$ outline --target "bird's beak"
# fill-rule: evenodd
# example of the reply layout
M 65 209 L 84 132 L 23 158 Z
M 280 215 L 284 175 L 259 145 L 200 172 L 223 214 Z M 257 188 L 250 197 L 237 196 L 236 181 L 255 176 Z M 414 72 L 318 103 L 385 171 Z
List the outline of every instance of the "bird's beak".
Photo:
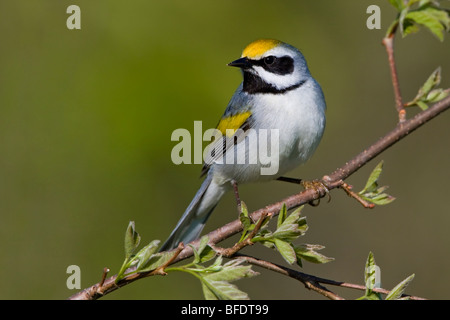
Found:
M 244 69 L 247 69 L 252 67 L 252 65 L 248 58 L 247 57 L 243 57 L 243 58 L 238 59 L 229 63 L 228 66 L 237 67 Z

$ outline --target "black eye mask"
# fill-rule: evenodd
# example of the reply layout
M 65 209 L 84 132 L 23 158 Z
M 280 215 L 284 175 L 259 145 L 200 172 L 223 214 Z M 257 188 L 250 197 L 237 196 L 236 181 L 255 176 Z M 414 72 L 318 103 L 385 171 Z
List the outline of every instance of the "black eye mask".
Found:
M 291 74 L 294 70 L 294 61 L 291 57 L 287 56 L 279 57 L 272 56 L 268 56 L 264 58 L 259 60 L 255 60 L 247 59 L 250 64 L 263 67 L 267 71 L 275 74 L 282 75 Z

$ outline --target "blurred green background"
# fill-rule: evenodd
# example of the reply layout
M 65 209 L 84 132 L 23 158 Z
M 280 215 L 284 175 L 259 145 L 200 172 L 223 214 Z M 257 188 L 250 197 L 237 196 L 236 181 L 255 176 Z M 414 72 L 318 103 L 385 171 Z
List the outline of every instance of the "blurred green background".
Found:
M 123 260 L 123 236 L 129 221 L 133 219 L 144 244 L 154 239 L 165 239 L 199 187 L 200 165 L 174 165 L 171 161 L 171 132 L 179 127 L 193 130 L 194 120 L 202 120 L 204 128 L 214 127 L 241 79 L 240 73 L 225 64 L 239 57 L 243 48 L 256 38 L 273 37 L 297 46 L 305 55 L 312 73 L 322 86 L 328 103 L 326 132 L 317 152 L 308 164 L 290 174 L 311 180 L 333 171 L 395 126 L 397 120 L 387 59 L 381 40 L 395 13 L 386 1 L 347 0 L 335 1 L 137 1 L 129 2 L 108 0 L 42 1 L 0 1 L 0 245 L 1 299 L 64 299 L 77 292 L 66 288 L 66 268 L 73 264 L 80 266 L 82 288 L 98 283 L 104 266 L 116 274 Z M 310 228 L 302 242 L 325 245 L 324 254 L 337 260 L 324 265 L 304 264 L 302 271 L 326 278 L 362 284 L 365 260 L 371 250 L 382 271 L 382 286 L 389 289 L 412 273 L 417 274 L 407 293 L 434 299 L 448 299 L 450 280 L 450 216 L 447 202 L 450 176 L 449 124 L 450 116 L 448 111 L 412 134 L 353 175 L 348 181 L 359 191 L 379 160 L 386 161 L 380 183 L 390 185 L 389 193 L 398 198 L 390 205 L 366 210 L 339 190 L 332 191 L 332 202 L 304 209 Z M 438 66 L 442 66 L 442 87 L 450 87 L 450 41 L 448 33 L 443 44 L 424 29 L 404 39 L 398 37 L 395 44 L 401 88 L 405 101 L 414 97 L 419 87 Z M 142 280 L 108 295 L 105 299 L 203 299 L 201 287 L 197 280 L 186 274 L 174 273 L 167 276 Z M 294 280 L 256 268 L 262 275 L 235 283 L 254 299 L 322 299 Z M 265 184 L 241 186 L 241 196 L 252 211 L 299 191 L 295 185 L 272 182 Z M 209 231 L 236 218 L 233 195 L 225 196 L 209 221 L 205 231 Z M 366 9 L 371 3 L 381 6 L 382 30 L 368 30 Z M 81 7 L 81 30 L 68 30 L 66 9 L 71 3 Z M 245 252 L 283 264 L 282 257 L 256 245 Z M 361 292 L 329 287 L 347 298 L 362 296 Z

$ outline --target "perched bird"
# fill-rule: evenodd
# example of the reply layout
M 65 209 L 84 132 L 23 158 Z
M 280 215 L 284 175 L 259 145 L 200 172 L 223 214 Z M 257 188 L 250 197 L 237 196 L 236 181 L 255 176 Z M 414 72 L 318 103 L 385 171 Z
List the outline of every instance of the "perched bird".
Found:
M 291 45 L 272 39 L 260 39 L 249 44 L 244 50 L 240 58 L 227 65 L 242 69 L 243 81 L 236 90 L 217 126 L 217 130 L 224 136 L 220 139 L 216 139 L 210 146 L 211 150 L 210 155 L 205 161 L 202 172 L 206 176 L 201 186 L 169 237 L 163 245 L 161 251 L 169 250 L 175 247 L 181 242 L 187 243 L 198 238 L 208 218 L 225 192 L 242 183 L 279 179 L 287 172 L 306 162 L 316 150 L 324 132 L 326 103 L 321 87 L 311 75 L 304 57 L 300 51 Z M 270 154 L 277 161 L 269 162 L 260 154 L 262 140 L 268 147 L 266 155 Z M 244 158 L 236 159 L 240 153 Z M 261 132 L 266 132 L 262 139 Z

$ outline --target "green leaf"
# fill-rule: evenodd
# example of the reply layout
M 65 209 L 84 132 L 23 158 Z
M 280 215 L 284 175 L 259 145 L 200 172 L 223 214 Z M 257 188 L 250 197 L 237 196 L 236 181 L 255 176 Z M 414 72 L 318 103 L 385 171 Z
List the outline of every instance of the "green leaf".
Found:
M 239 216 L 240 221 L 243 227 L 243 230 L 239 242 L 243 241 L 246 238 L 247 234 L 253 230 L 255 226 L 249 216 L 247 207 L 243 201 L 241 201 L 241 212 Z
M 441 69 L 439 66 L 428 78 L 423 85 L 419 90 L 416 96 L 412 101 L 404 105 L 408 107 L 416 105 L 418 106 L 423 110 L 428 109 L 428 103 L 435 103 L 447 97 L 450 93 L 450 89 L 435 88 L 440 84 L 441 80 Z
M 132 255 L 135 250 L 138 246 L 140 242 L 140 235 L 136 232 L 135 227 L 135 223 L 134 221 L 130 221 L 126 231 L 124 244 L 125 248 L 125 255 L 126 259 L 129 259 Z
M 376 265 L 374 257 L 372 252 L 370 252 L 366 262 L 364 277 L 366 289 L 365 293 L 365 297 L 369 299 L 381 299 L 381 295 L 372 291 L 375 288 L 379 288 L 381 284 L 381 273 L 380 268 Z
M 317 252 L 317 250 L 321 250 L 325 247 L 321 245 L 302 244 L 304 245 L 297 246 L 293 247 L 298 260 L 300 258 L 312 263 L 316 263 L 320 264 L 327 263 L 334 260 L 334 258 L 328 257 L 325 256 Z
M 383 167 L 384 161 L 382 160 L 373 170 L 370 175 L 363 190 L 360 192 L 362 193 L 375 191 L 378 185 L 378 183 L 377 182 L 381 174 Z
M 204 273 L 216 273 L 222 270 L 223 268 L 222 264 L 223 260 L 222 256 L 219 255 L 214 262 L 214 263 L 207 267 L 204 267 L 200 265 L 199 264 L 197 269 L 189 268 L 189 270 L 193 270 L 197 272 Z
M 409 8 L 415 4 L 421 1 L 422 0 L 409 0 L 406 6 L 407 7 Z
M 237 242 L 242 242 L 243 240 L 247 238 L 248 234 L 254 230 L 257 224 L 259 224 L 260 220 L 259 220 L 255 223 L 254 224 L 251 218 L 250 218 L 248 214 L 248 210 L 244 202 L 241 202 L 241 207 L 242 209 L 239 217 L 242 225 L 243 229 L 240 240 Z M 267 232 L 262 229 L 266 228 L 271 218 L 271 216 L 266 216 L 260 226 L 260 230 L 258 231 L 257 235 L 260 235 L 265 232 Z
M 283 222 L 279 221 L 281 223 L 278 227 L 275 232 L 262 231 L 258 233 L 259 234 L 252 239 L 253 242 L 261 242 L 270 241 L 274 241 L 274 239 L 278 239 L 290 242 L 294 240 L 305 233 L 308 228 L 305 217 L 300 217 L 302 206 L 285 218 Z M 280 214 L 284 214 L 282 209 Z
M 429 94 L 427 95 L 426 100 L 429 102 L 434 103 L 444 99 L 445 98 L 450 94 L 450 89 L 445 89 L 447 90 L 441 89 L 433 89 L 435 90 L 431 90 Z
M 214 264 L 215 268 L 213 270 L 210 266 L 197 274 L 201 281 L 204 294 L 206 299 L 211 300 L 240 300 L 249 299 L 248 295 L 244 292 L 240 290 L 234 285 L 229 283 L 243 278 L 256 276 L 258 273 L 252 270 L 250 266 L 241 265 L 245 261 L 237 259 L 229 261 L 222 266 L 220 265 L 222 260 L 220 255 Z M 195 269 L 189 268 L 188 270 L 193 270 Z
M 279 240 L 291 242 L 293 241 L 303 234 L 301 230 L 300 231 L 297 224 L 283 224 L 280 228 L 275 231 L 271 236 L 271 238 L 275 239 L 279 239 Z
M 281 239 L 281 240 L 290 242 L 294 240 L 305 233 L 308 228 L 305 217 L 300 217 L 303 206 L 293 212 L 287 217 L 283 221 L 272 235 L 273 238 Z
M 405 20 L 409 19 L 413 21 L 418 24 L 422 25 L 429 29 L 433 34 L 437 36 L 440 41 L 443 41 L 444 35 L 443 33 L 445 29 L 448 29 L 450 24 L 450 19 L 446 11 L 437 9 L 432 7 L 426 7 L 422 10 L 412 11 L 408 12 L 405 16 Z
M 206 235 L 200 239 L 200 241 L 197 251 L 196 249 L 198 255 L 201 255 L 203 251 L 207 248 L 209 240 L 209 237 Z M 193 246 L 190 247 L 194 248 Z
M 404 7 L 404 5 L 403 0 L 389 0 L 389 1 L 391 4 L 392 5 L 400 12 Z
M 148 260 L 140 265 L 140 267 L 138 271 L 138 273 L 143 273 L 152 271 L 162 266 L 168 262 L 175 254 L 178 254 L 176 252 L 172 252 L 168 251 L 170 252 L 159 252 L 154 254 L 150 256 Z
M 420 0 L 419 7 L 421 7 L 429 4 L 433 1 L 429 0 Z
M 381 174 L 383 167 L 383 161 L 381 161 L 375 168 L 370 175 L 363 190 L 358 193 L 362 198 L 368 201 L 377 205 L 385 205 L 390 203 L 395 200 L 395 197 L 383 192 L 388 188 L 387 186 L 381 187 L 378 186 L 378 180 Z
M 395 287 L 394 287 L 386 297 L 386 300 L 397 300 L 403 298 L 401 297 L 406 289 L 406 288 L 413 279 L 415 275 L 413 274 L 411 275 L 401 282 Z
M 193 250 L 194 256 L 195 257 L 193 263 L 196 263 L 194 264 L 205 262 L 210 260 L 214 258 L 216 254 L 216 252 L 208 245 L 209 239 L 209 237 L 205 235 L 200 240 L 200 242 L 198 248 L 193 247 L 195 246 L 189 245 Z
M 115 282 L 118 283 L 125 276 L 125 272 L 130 266 L 138 261 L 137 259 L 133 259 L 133 254 L 140 242 L 140 236 L 135 229 L 135 225 L 134 221 L 130 221 L 125 234 L 124 246 L 125 250 L 125 258 L 123 263 L 117 275 Z
M 269 248 L 274 248 L 273 238 L 273 234 L 271 231 L 267 230 L 261 230 L 258 234 L 258 235 L 253 238 L 252 241 L 253 242 L 259 242 L 265 246 Z
M 400 30 L 402 37 L 405 37 L 405 29 L 407 29 L 413 22 L 410 21 L 406 19 L 406 15 L 408 14 L 409 9 L 410 8 L 406 7 L 400 12 L 399 19 L 398 17 Z
M 242 279 L 243 278 L 247 278 L 252 277 L 258 275 L 258 273 L 251 269 L 251 265 L 242 265 L 243 260 L 235 259 L 237 260 L 232 260 L 223 265 L 219 271 L 206 275 L 205 277 L 211 280 L 217 280 L 231 282 Z
M 283 205 L 279 213 L 277 221 L 277 228 L 279 228 L 285 220 L 287 215 L 287 209 L 285 204 L 283 202 Z
M 160 241 L 161 240 L 153 240 L 153 241 L 139 251 L 133 258 L 134 261 L 138 261 L 136 268 L 138 271 L 147 263 L 151 256 L 155 253 L 158 248 Z
M 265 246 L 277 249 L 285 260 L 290 264 L 296 262 L 301 266 L 301 261 L 297 259 L 296 253 L 291 243 L 293 241 L 306 232 L 308 228 L 305 217 L 301 217 L 301 211 L 304 206 L 300 207 L 288 216 L 287 215 L 285 206 L 284 205 L 280 211 L 280 216 L 277 222 L 277 229 L 273 233 L 264 229 L 256 236 L 251 240 L 254 242 L 260 242 Z
M 248 210 L 246 205 L 242 200 L 241 202 L 241 212 L 239 216 L 240 218 L 240 220 L 244 228 L 245 229 L 250 227 L 252 221 L 251 220 L 249 217 Z
M 203 292 L 204 292 L 205 299 L 210 300 L 250 300 L 248 294 L 240 290 L 234 285 L 224 281 L 211 280 L 206 277 L 201 278 Z
M 422 109 L 423 111 L 428 109 L 428 106 L 425 102 L 421 101 L 417 101 L 416 104 L 420 107 L 421 111 Z
M 438 85 L 440 84 L 441 80 L 441 67 L 438 67 L 427 79 L 423 85 L 419 90 L 418 95 L 418 97 L 423 97 L 429 94 L 430 91 Z
M 404 20 L 403 24 L 402 25 L 402 36 L 405 37 L 410 34 L 415 33 L 417 33 L 419 30 L 419 26 L 411 21 L 412 20 Z
M 386 205 L 394 201 L 396 198 L 392 196 L 385 193 L 380 193 L 382 194 L 374 195 L 362 196 L 364 199 L 376 205 Z
M 285 260 L 290 264 L 296 263 L 297 259 L 296 253 L 290 243 L 287 242 L 279 239 L 274 239 L 274 243 L 277 249 Z

